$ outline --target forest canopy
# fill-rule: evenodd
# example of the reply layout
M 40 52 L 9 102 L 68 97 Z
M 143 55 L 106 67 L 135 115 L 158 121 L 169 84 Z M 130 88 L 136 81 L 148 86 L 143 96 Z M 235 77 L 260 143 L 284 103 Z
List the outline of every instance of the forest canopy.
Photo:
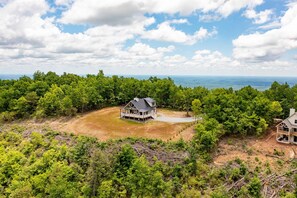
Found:
M 96 75 L 90 75 L 82 76 L 66 73 L 59 75 L 53 72 L 44 73 L 37 70 L 32 78 L 24 76 L 16 80 L 0 80 L 0 120 L 5 121 L 11 121 L 16 119 L 37 118 L 42 118 L 60 116 L 72 116 L 78 113 L 82 113 L 87 111 L 100 109 L 109 106 L 123 105 L 135 97 L 151 97 L 156 100 L 158 107 L 164 107 L 178 110 L 193 111 L 198 114 L 215 119 L 222 124 L 227 133 L 254 134 L 261 134 L 273 122 L 273 118 L 283 118 L 287 116 L 290 108 L 297 108 L 297 86 L 290 87 L 288 84 L 281 84 L 274 82 L 268 90 L 262 92 L 249 86 L 243 88 L 238 90 L 220 88 L 209 90 L 203 87 L 189 88 L 175 85 L 173 80 L 169 78 L 162 79 L 155 77 L 151 77 L 146 80 L 141 80 L 116 76 L 109 77 L 104 75 L 102 70 Z
M 238 159 L 220 168 L 215 168 L 208 164 L 211 160 L 220 138 L 225 135 L 238 135 L 242 137 L 250 135 L 258 136 L 264 134 L 267 128 L 273 125 L 273 118 L 283 118 L 287 116 L 290 108 L 297 108 L 297 85 L 291 87 L 287 84 L 280 84 L 275 81 L 267 91 L 259 91 L 249 86 L 237 90 L 220 88 L 209 90 L 203 87 L 189 88 L 175 85 L 171 78 L 161 79 L 154 77 L 144 80 L 115 76 L 107 77 L 101 71 L 96 75 L 79 76 L 74 74 L 68 74 L 58 75 L 53 72 L 44 73 L 37 71 L 32 78 L 24 76 L 17 80 L 0 80 L 0 117 L 1 121 L 0 128 L 0 197 L 183 197 L 261 197 L 262 184 L 266 177 L 283 179 L 293 185 L 282 188 L 278 195 L 294 197 L 293 191 L 297 182 L 295 175 L 297 164 L 292 162 L 292 171 L 281 176 L 271 175 L 269 164 L 252 170 L 242 161 Z M 192 111 L 195 115 L 203 118 L 195 127 L 195 134 L 192 140 L 188 142 L 182 140 L 172 143 L 158 140 L 136 139 L 130 138 L 123 140 L 101 142 L 93 138 L 60 133 L 47 128 L 43 128 L 36 131 L 25 127 L 12 124 L 5 124 L 12 121 L 32 118 L 41 119 L 63 116 L 73 116 L 77 114 L 110 106 L 124 105 L 135 97 L 151 97 L 155 99 L 158 106 L 177 110 Z M 160 152 L 166 160 L 158 159 L 155 154 Z M 269 188 L 278 188 L 277 184 Z M 233 187 L 241 182 L 240 187 Z

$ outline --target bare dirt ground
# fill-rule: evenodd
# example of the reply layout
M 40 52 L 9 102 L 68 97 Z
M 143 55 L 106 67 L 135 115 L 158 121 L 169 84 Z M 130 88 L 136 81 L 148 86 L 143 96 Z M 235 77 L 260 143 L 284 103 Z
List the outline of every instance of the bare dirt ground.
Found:
M 194 133 L 193 126 L 189 127 L 189 123 L 171 123 L 155 121 L 150 121 L 146 123 L 140 123 L 132 121 L 120 119 L 119 116 L 120 111 L 119 107 L 111 107 L 89 113 L 82 116 L 65 121 L 55 121 L 49 122 L 50 127 L 56 130 L 64 132 L 71 132 L 75 134 L 85 135 L 95 137 L 103 141 L 111 139 L 114 139 L 130 137 L 136 137 L 157 139 L 166 140 L 164 141 L 173 140 L 178 140 L 181 136 L 185 140 L 190 140 Z M 179 117 L 183 118 L 186 117 L 186 112 L 181 112 L 159 109 L 158 108 L 158 112 L 163 115 L 170 116 L 177 118 Z
M 219 166 L 227 163 L 238 158 L 246 162 L 250 166 L 254 168 L 258 166 L 264 166 L 269 164 L 271 170 L 278 171 L 283 170 L 289 168 L 287 163 L 297 157 L 297 146 L 278 143 L 275 139 L 275 135 L 276 135 L 274 130 L 270 130 L 267 135 L 260 138 L 256 137 L 248 137 L 243 138 L 233 137 L 226 137 L 221 140 L 218 146 L 216 154 L 214 158 L 214 164 Z
M 190 126 L 192 127 L 189 127 L 184 130 L 180 133 L 176 133 L 176 136 L 175 134 L 172 138 L 171 136 L 171 141 L 179 141 L 177 140 L 183 139 L 185 141 L 190 141 L 193 137 L 195 133 L 195 131 L 194 126 Z

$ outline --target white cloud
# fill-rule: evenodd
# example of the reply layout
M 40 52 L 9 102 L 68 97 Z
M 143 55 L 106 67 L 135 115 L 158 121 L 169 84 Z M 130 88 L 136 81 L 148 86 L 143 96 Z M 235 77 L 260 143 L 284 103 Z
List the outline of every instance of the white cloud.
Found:
M 234 41 L 234 54 L 236 59 L 229 57 L 218 51 L 201 50 L 197 51 L 193 46 L 183 46 L 190 51 L 195 51 L 194 55 L 176 48 L 172 43 L 192 44 L 216 34 L 216 29 L 211 30 L 198 27 L 196 32 L 190 34 L 177 28 L 187 25 L 191 25 L 187 19 L 183 18 L 172 19 L 172 15 L 167 21 L 162 22 L 154 29 L 148 30 L 149 26 L 155 23 L 155 19 L 144 15 L 144 13 L 162 13 L 173 14 L 178 13 L 186 15 L 198 11 L 207 14 L 214 14 L 220 17 L 224 17 L 237 10 L 243 8 L 251 9 L 262 2 L 258 0 L 236 2 L 231 5 L 226 0 L 209 0 L 205 1 L 191 0 L 186 3 L 180 0 L 172 1 L 140 0 L 110 1 L 103 3 L 98 1 L 82 0 L 55 0 L 56 6 L 66 10 L 61 20 L 67 23 L 87 23 L 94 24 L 85 31 L 80 33 L 67 33 L 60 30 L 56 23 L 56 19 L 47 17 L 47 14 L 52 12 L 50 7 L 45 0 L 22 0 L 6 1 L 0 0 L 0 3 L 6 2 L 0 9 L 0 73 L 32 73 L 37 70 L 47 71 L 83 73 L 96 73 L 100 67 L 108 73 L 128 74 L 132 72 L 136 74 L 222 74 L 226 73 L 239 74 L 243 72 L 248 75 L 250 71 L 257 71 L 259 67 L 263 73 L 268 72 L 290 71 L 297 68 L 292 63 L 277 60 L 267 61 L 269 56 L 274 59 L 279 56 L 280 52 L 296 48 L 296 12 L 292 5 L 285 15 L 280 20 L 280 28 L 269 31 L 242 36 Z M 173 42 L 161 47 L 144 43 L 143 38 L 155 40 Z M 265 60 L 263 62 L 245 62 L 249 58 Z M 73 18 L 66 16 L 73 11 Z M 110 15 L 106 14 L 110 7 Z M 89 1 L 94 4 L 87 5 Z M 115 13 L 117 8 L 120 13 Z M 129 7 L 128 12 L 124 8 Z M 243 60 L 237 60 L 243 56 Z M 81 9 L 76 6 L 81 5 Z M 224 10 L 221 6 L 225 6 Z
M 238 11 L 243 8 L 247 8 L 246 7 L 250 9 L 262 4 L 265 1 L 263 0 L 227 0 L 229 1 L 224 1 L 224 3 L 220 6 L 217 8 L 217 12 L 221 14 L 222 16 L 226 17 L 233 13 Z
M 209 22 L 218 21 L 222 19 L 222 16 L 217 14 L 202 14 L 200 15 L 199 16 L 199 21 L 204 22 Z
M 140 43 L 135 43 L 133 46 L 129 47 L 127 51 L 120 52 L 126 55 L 130 59 L 135 59 L 158 60 L 162 58 L 165 52 L 166 53 L 171 52 L 176 48 L 173 46 L 154 48 L 146 44 Z
M 172 21 L 170 22 L 164 22 L 158 25 L 157 29 L 148 30 L 146 31 L 142 34 L 142 38 L 153 40 L 164 41 L 169 42 L 182 43 L 190 45 L 192 45 L 201 40 L 212 36 L 218 33 L 215 29 L 209 32 L 208 30 L 202 27 L 198 30 L 192 35 L 187 34 L 184 32 L 180 30 L 178 30 L 171 26 L 169 25 L 173 22 Z
M 155 22 L 154 18 L 146 18 L 141 21 L 136 21 L 128 26 L 110 26 L 104 25 L 91 28 L 82 33 L 73 34 L 61 32 L 61 30 L 54 24 L 54 20 L 51 18 L 45 18 L 42 16 L 51 10 L 44 0 L 17 0 L 8 3 L 5 7 L 0 8 L 0 23 L 2 24 L 0 27 L 0 48 L 11 56 L 20 58 L 25 56 L 39 57 L 43 57 L 43 54 L 51 54 L 51 57 L 61 58 L 62 54 L 66 54 L 68 57 L 80 53 L 92 53 L 99 56 L 106 56 L 114 54 L 116 50 L 122 48 L 123 43 L 130 39 L 134 39 L 135 35 L 140 34 L 145 30 L 145 26 L 149 25 Z M 4 57 L 5 53 L 1 53 L 0 57 Z
M 252 61 L 275 60 L 279 58 L 282 54 L 289 50 L 297 48 L 297 4 L 292 4 L 281 19 L 281 25 L 279 28 L 266 31 L 267 32 L 261 33 L 257 32 L 252 34 L 239 36 L 237 39 L 233 40 L 234 49 L 233 50 L 233 54 L 236 59 L 242 59 Z
M 263 25 L 259 26 L 259 29 L 267 30 L 277 28 L 279 28 L 281 25 L 280 21 L 278 19 L 276 20 L 271 22 Z
M 234 66 L 238 66 L 239 64 L 237 61 L 233 60 L 232 59 L 225 56 L 220 52 L 218 51 L 200 50 L 199 50 L 195 52 L 195 54 L 192 59 L 195 63 L 204 64 L 204 66 L 211 67 L 219 67 L 226 66 L 230 67 Z
M 73 0 L 55 0 L 55 4 L 58 6 L 64 6 L 68 7 L 75 1 Z
M 76 0 L 72 5 L 70 9 L 65 12 L 63 12 L 62 17 L 59 21 L 66 24 L 83 24 L 102 25 L 106 24 L 111 25 L 123 25 L 130 24 L 136 21 L 145 19 L 143 15 L 146 9 L 144 4 L 142 1 L 122 0 L 111 0 L 107 1 L 89 0 Z
M 42 19 L 41 16 L 49 9 L 47 5 L 44 1 L 26 0 L 17 0 L 9 3 L 5 6 L 0 9 L 0 46 L 4 45 L 8 48 L 13 48 L 24 49 L 41 47 L 45 45 L 44 41 L 50 37 L 53 37 L 57 34 L 59 34 L 59 29 L 55 27 L 52 23 L 51 19 Z
M 161 1 L 155 0 L 155 4 L 152 10 L 155 12 L 162 13 L 166 13 L 170 14 L 179 13 L 183 15 L 188 15 L 194 12 L 199 11 L 205 13 L 212 12 L 217 13 L 225 17 L 226 17 L 235 12 L 247 7 L 252 8 L 263 3 L 263 0 L 203 0 L 205 1 L 197 0 L 191 0 L 187 1 L 181 0 L 163 0 Z
M 7 4 L 10 0 L 0 0 L 0 6 L 3 6 Z
M 145 13 L 163 13 L 172 15 L 178 13 L 185 16 L 195 12 L 210 13 L 224 17 L 226 17 L 235 12 L 239 11 L 240 9 L 247 8 L 251 9 L 263 3 L 263 0 L 191 0 L 150 0 L 111 0 L 107 1 L 87 0 L 76 0 L 67 11 L 63 12 L 62 17 L 59 21 L 66 24 L 86 24 L 99 25 L 103 24 L 116 25 L 129 24 L 137 20 L 141 20 L 144 16 Z M 67 0 L 58 0 L 62 2 Z
M 166 65 L 170 64 L 176 66 L 176 64 L 181 63 L 183 63 L 187 61 L 187 58 L 184 56 L 177 54 L 175 55 L 169 56 L 165 56 L 164 59 L 164 64 L 168 64 Z
M 190 24 L 188 20 L 186 19 L 184 19 L 180 18 L 182 19 L 177 19 L 169 20 L 168 23 L 171 24 Z
M 137 65 L 147 65 L 158 64 L 166 54 L 175 50 L 174 46 L 160 47 L 154 48 L 144 44 L 138 43 L 126 50 L 124 44 L 128 39 L 134 39 L 136 35 L 140 35 L 145 31 L 145 27 L 155 22 L 154 18 L 146 18 L 140 21 L 135 21 L 128 25 L 113 26 L 105 25 L 93 27 L 88 29 L 84 32 L 75 34 L 61 32 L 54 23 L 54 19 L 43 17 L 50 9 L 46 2 L 42 0 L 17 0 L 9 3 L 0 9 L 0 46 L 0 69 L 1 73 L 9 72 L 10 73 L 32 73 L 38 69 L 43 71 L 52 70 L 59 72 L 67 71 L 70 72 L 84 73 L 98 70 L 98 65 L 117 66 L 122 65 L 130 67 L 134 67 Z M 176 23 L 186 23 L 182 20 L 172 22 Z M 97 65 L 93 69 L 91 65 Z M 9 70 L 6 68 L 9 63 Z M 85 67 L 89 68 L 88 72 Z
M 261 11 L 258 13 L 253 9 L 248 9 L 248 11 L 247 9 L 243 15 L 247 18 L 249 19 L 253 19 L 253 23 L 256 24 L 262 24 L 267 22 L 270 21 L 273 14 L 273 11 L 268 9 L 266 10 Z

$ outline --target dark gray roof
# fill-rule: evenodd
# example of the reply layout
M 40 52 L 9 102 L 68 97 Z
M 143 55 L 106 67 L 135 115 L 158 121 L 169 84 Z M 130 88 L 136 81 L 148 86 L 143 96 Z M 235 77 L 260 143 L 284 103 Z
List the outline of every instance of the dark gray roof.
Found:
M 156 102 L 151 98 L 136 98 L 130 101 L 135 107 L 135 108 L 141 112 L 151 111 L 154 108 L 151 106 L 152 102 Z
M 147 102 L 151 103 L 155 102 L 155 100 L 151 98 L 147 97 L 148 98 L 144 98 Z

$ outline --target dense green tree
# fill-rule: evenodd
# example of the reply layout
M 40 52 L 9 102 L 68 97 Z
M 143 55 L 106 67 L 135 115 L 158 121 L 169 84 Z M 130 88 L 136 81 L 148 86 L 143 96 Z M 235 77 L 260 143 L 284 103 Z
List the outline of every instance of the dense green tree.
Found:
M 81 82 L 77 84 L 75 84 L 73 85 L 71 90 L 70 97 L 74 106 L 81 112 L 85 112 L 84 111 L 87 106 L 89 102 L 88 94 L 87 91 L 88 87 L 85 82 Z
M 297 94 L 297 92 L 295 88 L 293 86 L 291 90 L 290 86 L 287 83 L 283 84 L 279 84 L 278 82 L 274 82 L 269 89 L 264 92 L 267 97 L 271 100 L 273 101 L 277 101 L 280 103 L 283 110 L 283 117 L 287 117 L 289 113 L 289 109 L 293 107 L 294 107 L 294 98 Z
M 200 100 L 198 99 L 196 99 L 192 101 L 192 109 L 195 116 L 199 115 L 200 114 L 201 114 L 202 107 L 200 106 L 202 105 Z
M 121 152 L 116 156 L 115 163 L 115 167 L 114 171 L 119 177 L 123 177 L 127 175 L 127 171 L 129 170 L 133 163 L 133 162 L 136 158 L 136 154 L 132 147 L 129 145 L 124 145 L 122 148 Z
M 55 84 L 60 85 L 60 81 L 59 83 L 60 79 L 59 76 L 54 72 L 49 71 L 49 72 L 46 73 L 44 77 L 44 81 L 50 86 L 54 85 Z
M 45 188 L 45 193 L 49 195 L 49 197 L 55 198 L 59 197 L 63 198 L 66 197 L 77 197 L 79 194 L 79 190 L 77 180 L 78 182 L 78 177 L 77 172 L 76 172 L 69 166 L 68 166 L 64 163 L 56 162 L 58 163 L 53 164 L 50 172 L 48 172 L 47 183 L 46 187 Z
M 96 191 L 100 188 L 99 187 L 105 178 L 106 179 L 110 177 L 111 169 L 111 165 L 107 155 L 106 154 L 94 149 L 93 153 L 91 156 L 90 166 L 89 167 L 86 173 L 87 175 L 88 181 L 91 191 L 91 196 L 97 196 L 98 192 Z
M 33 80 L 38 81 L 43 81 L 45 77 L 45 73 L 40 71 L 35 71 L 37 72 L 34 72 L 33 76 Z
M 259 178 L 256 177 L 252 178 L 252 179 L 248 185 L 248 191 L 251 196 L 256 198 L 260 198 L 261 196 L 261 182 Z
M 143 156 L 139 158 L 134 160 L 132 164 L 127 173 L 127 185 L 129 190 L 128 194 L 130 194 L 135 197 L 141 197 L 150 196 L 152 192 L 150 191 L 153 189 L 150 189 L 151 183 L 150 173 L 151 174 L 150 168 L 147 161 L 144 156 Z
M 35 93 L 39 96 L 38 97 L 44 96 L 45 93 L 49 90 L 50 86 L 44 81 L 35 81 L 29 85 L 28 90 L 31 92 L 37 92 Z
M 108 181 L 103 181 L 99 187 L 98 192 L 99 198 L 110 198 L 114 197 L 114 193 L 115 194 L 112 184 L 113 186 L 113 181 L 111 180 L 106 180 Z
M 198 124 L 195 129 L 196 131 L 196 133 L 193 139 L 193 146 L 198 150 L 203 153 L 207 153 L 213 149 L 214 149 L 221 135 L 224 134 L 222 126 L 217 120 L 213 119 L 205 119 L 203 122 Z
M 92 148 L 92 144 L 94 143 L 96 139 L 94 138 L 80 136 L 77 138 L 77 142 L 76 145 L 72 148 L 70 152 L 70 156 L 71 160 L 72 160 L 85 170 L 86 170 L 90 163 L 90 149 Z
M 61 88 L 56 85 L 53 85 L 47 93 L 39 100 L 37 110 L 38 108 L 38 110 L 42 116 L 47 116 L 60 115 L 62 112 L 63 106 L 62 101 L 65 96 L 64 93 Z
M 14 107 L 14 111 L 16 112 L 17 116 L 21 118 L 24 117 L 28 117 L 34 113 L 36 109 L 39 97 L 38 99 L 36 92 L 30 92 L 24 96 L 21 97 L 17 100 L 16 101 Z

